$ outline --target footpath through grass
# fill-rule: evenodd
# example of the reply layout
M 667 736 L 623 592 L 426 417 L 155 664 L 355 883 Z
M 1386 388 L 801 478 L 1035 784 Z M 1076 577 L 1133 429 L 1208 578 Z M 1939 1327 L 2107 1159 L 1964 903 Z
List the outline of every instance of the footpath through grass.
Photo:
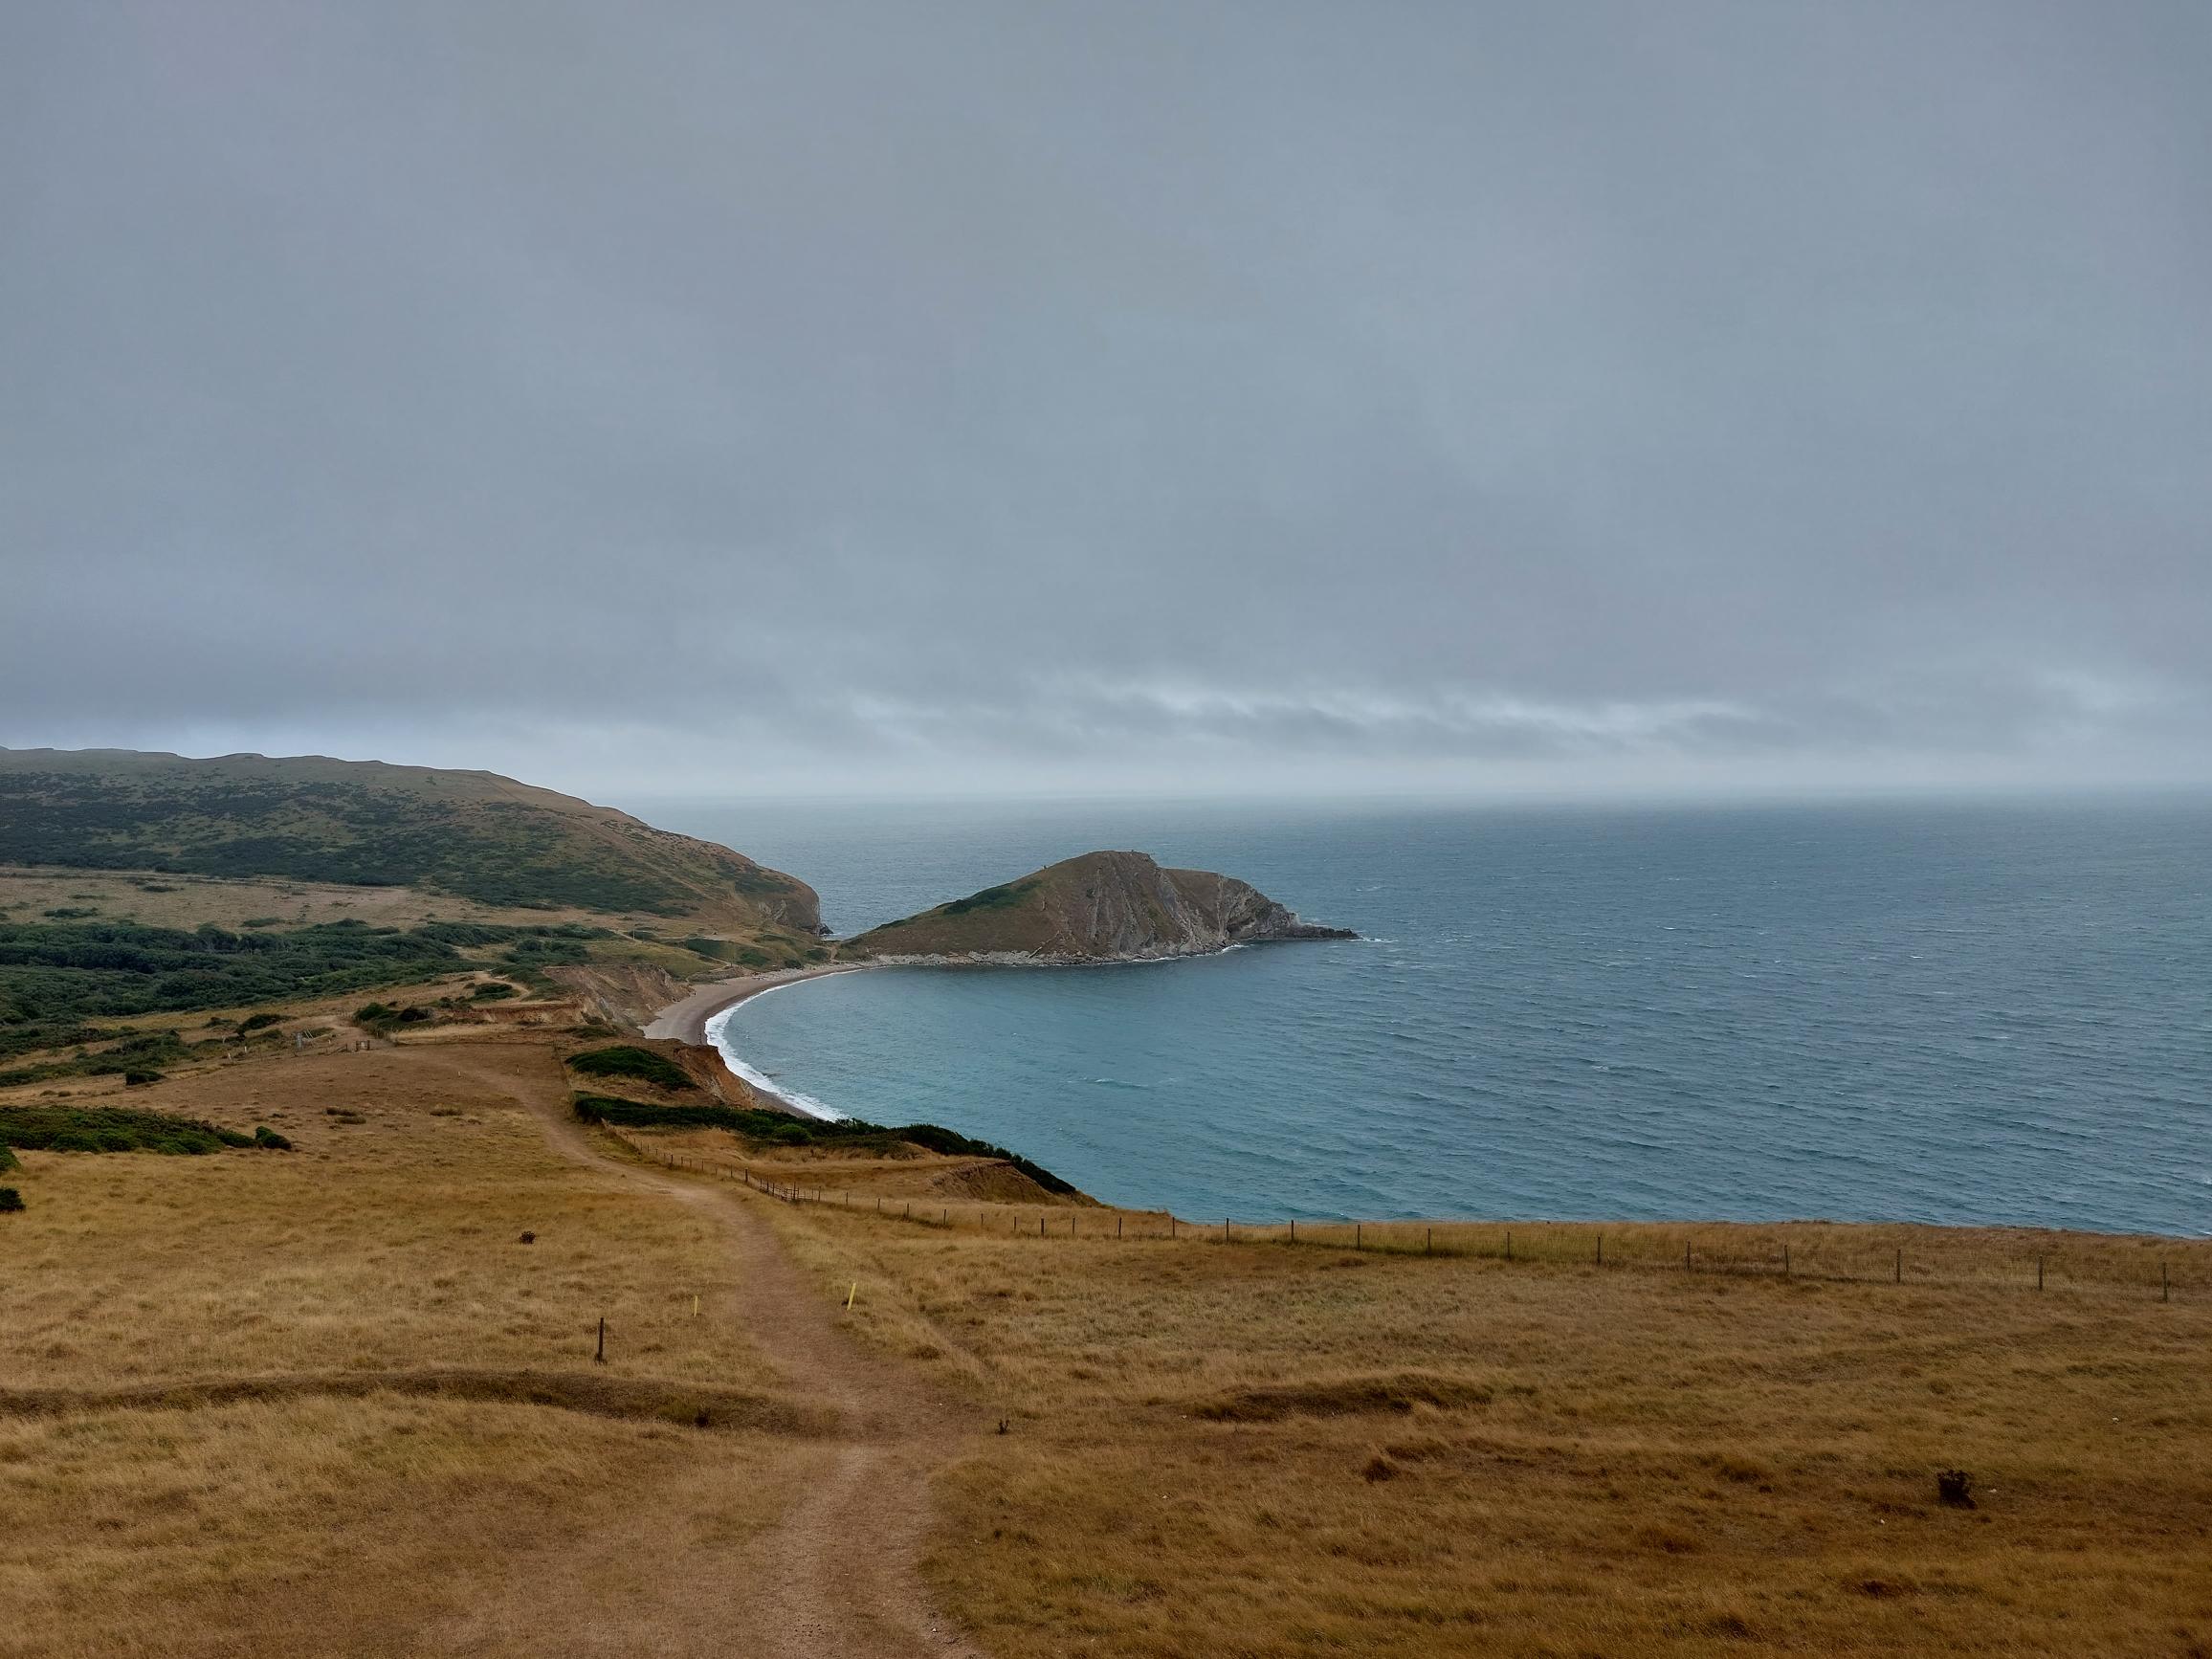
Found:
M 1723 1655 L 1749 1651 L 2178 1655 L 2212 1649 L 2212 1299 L 2204 1244 L 2042 1235 L 2041 1246 L 2083 1272 L 2037 1294 L 2012 1233 L 1934 1228 L 1614 1227 L 1600 1269 L 1590 1234 L 1518 1228 L 1510 1262 L 1497 1228 L 1452 1232 L 1485 1253 L 1423 1253 L 1420 1227 L 1380 1250 L 1210 1229 L 1115 1238 L 1116 1214 L 1029 1211 L 1029 1227 L 940 1225 L 935 1204 L 910 1221 L 862 1201 L 771 1206 L 784 1238 L 849 1315 L 856 1334 L 961 1387 L 1007 1427 L 953 1473 L 928 1569 L 943 1602 L 996 1654 L 1040 1659 L 1077 1648 L 1152 1659 L 1313 1655 Z M 1778 1271 L 1782 1241 L 1793 1256 L 1868 1271 L 1819 1279 Z M 2141 1266 L 2162 1250 L 2187 1280 L 2169 1302 Z M 1964 1471 L 1970 1505 L 1943 1501 L 1936 1476 Z M 1897 1251 L 1940 1281 L 1881 1274 Z M 1707 1269 L 1681 1270 L 1685 1237 Z

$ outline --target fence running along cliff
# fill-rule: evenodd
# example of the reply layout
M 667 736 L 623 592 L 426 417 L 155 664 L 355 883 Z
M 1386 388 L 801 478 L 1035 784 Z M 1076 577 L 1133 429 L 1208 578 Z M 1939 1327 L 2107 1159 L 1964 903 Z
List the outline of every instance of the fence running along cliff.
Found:
M 1082 1204 L 1044 1205 L 877 1195 L 793 1182 L 789 1170 L 701 1157 L 669 1148 L 630 1131 L 608 1132 L 642 1158 L 676 1170 L 739 1185 L 782 1201 L 932 1229 L 1048 1242 L 1161 1242 L 1312 1250 L 1390 1256 L 1492 1260 L 1520 1267 L 1764 1278 L 1796 1282 L 2136 1295 L 2166 1301 L 2201 1296 L 2212 1282 L 2212 1241 L 1903 1224 L 1631 1224 L 1426 1222 L 1193 1222 L 1163 1211 L 1137 1211 Z

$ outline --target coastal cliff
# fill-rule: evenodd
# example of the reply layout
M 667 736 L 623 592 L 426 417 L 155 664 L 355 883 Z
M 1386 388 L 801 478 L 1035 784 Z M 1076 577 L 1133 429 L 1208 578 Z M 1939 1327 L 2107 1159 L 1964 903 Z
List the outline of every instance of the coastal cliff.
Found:
M 1246 942 L 1356 938 L 1350 931 L 1312 924 L 1241 880 L 1204 871 L 1166 869 L 1140 852 L 1094 852 L 862 934 L 839 946 L 839 959 L 904 962 L 1080 964 L 1205 955 Z

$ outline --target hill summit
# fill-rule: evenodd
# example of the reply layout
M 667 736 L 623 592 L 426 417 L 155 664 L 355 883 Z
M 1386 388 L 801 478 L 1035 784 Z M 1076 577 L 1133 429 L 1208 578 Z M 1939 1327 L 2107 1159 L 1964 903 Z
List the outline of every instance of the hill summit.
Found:
M 857 936 L 840 947 L 840 957 L 900 962 L 1084 963 L 1205 955 L 1240 943 L 1271 940 L 1354 938 L 1350 931 L 1311 924 L 1243 881 L 1209 872 L 1164 868 L 1139 851 L 1103 851 L 1087 853 Z

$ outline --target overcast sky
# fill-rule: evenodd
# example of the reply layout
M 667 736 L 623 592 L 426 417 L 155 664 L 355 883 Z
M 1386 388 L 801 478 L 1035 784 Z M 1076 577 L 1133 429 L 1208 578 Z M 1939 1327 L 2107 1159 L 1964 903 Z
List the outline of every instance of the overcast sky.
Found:
M 533 5 L 124 3 L 0 10 L 0 743 L 305 751 L 496 768 L 588 794 L 1050 789 L 1622 792 L 2212 780 L 2212 7 L 2181 4 L 1555 4 L 890 0 Z

